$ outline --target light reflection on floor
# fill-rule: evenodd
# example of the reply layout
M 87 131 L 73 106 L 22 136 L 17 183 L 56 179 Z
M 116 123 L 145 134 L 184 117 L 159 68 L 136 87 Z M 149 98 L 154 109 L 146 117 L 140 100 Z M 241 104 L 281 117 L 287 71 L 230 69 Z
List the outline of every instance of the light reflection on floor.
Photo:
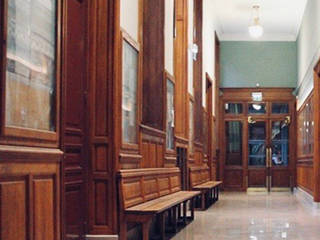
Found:
M 195 221 L 190 224 L 173 238 L 173 240 L 246 240 L 276 240 L 280 239 L 297 240 L 320 240 L 320 210 L 312 207 L 311 204 L 307 204 L 300 200 L 294 195 L 290 193 L 252 194 L 239 193 L 222 193 L 219 201 L 209 209 L 203 212 L 196 212 Z

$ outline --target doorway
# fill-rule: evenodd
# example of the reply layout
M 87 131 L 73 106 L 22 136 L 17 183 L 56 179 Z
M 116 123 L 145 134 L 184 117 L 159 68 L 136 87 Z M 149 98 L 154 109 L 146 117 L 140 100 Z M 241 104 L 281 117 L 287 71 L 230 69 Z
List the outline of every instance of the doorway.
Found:
M 290 159 L 289 138 L 289 129 L 290 119 L 289 117 L 276 119 L 253 120 L 253 118 L 249 117 L 248 134 L 248 191 L 279 191 L 290 190 L 290 172 L 289 163 Z

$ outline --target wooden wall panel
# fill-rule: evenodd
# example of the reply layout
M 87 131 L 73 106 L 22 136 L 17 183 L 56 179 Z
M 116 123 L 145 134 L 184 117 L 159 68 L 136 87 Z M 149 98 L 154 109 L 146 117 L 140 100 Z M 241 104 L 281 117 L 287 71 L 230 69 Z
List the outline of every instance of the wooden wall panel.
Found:
M 238 189 L 238 190 L 242 188 L 243 178 L 243 173 L 242 169 L 238 170 L 234 169 L 225 169 L 224 175 L 224 179 L 223 186 L 225 189 Z
M 297 113 L 297 157 L 296 180 L 296 185 L 311 194 L 313 194 L 314 190 L 314 175 L 313 160 L 314 156 L 313 137 L 313 126 L 312 122 L 314 121 L 313 112 L 314 107 L 313 96 L 313 91 L 308 97 L 300 108 Z
M 297 166 L 297 186 L 302 188 L 304 190 L 311 194 L 313 193 L 314 184 L 313 173 L 313 167 L 312 165 L 310 166 Z
M 40 176 L 33 180 L 34 217 L 33 231 L 34 233 L 34 240 L 44 240 L 42 239 L 51 240 L 55 240 L 55 225 L 60 223 L 55 222 L 55 213 L 54 209 L 55 209 L 57 203 L 54 196 L 55 195 L 54 190 L 55 186 L 54 179 Z
M 151 1 L 147 0 L 143 0 L 143 67 L 143 101 L 142 105 L 143 109 L 142 118 L 142 123 L 148 126 L 161 130 L 163 130 L 164 126 L 164 83 L 163 79 L 164 73 L 164 17 L 165 15 L 164 0 L 155 0 Z
M 27 239 L 28 232 L 27 231 L 28 227 L 27 225 L 28 211 L 27 213 L 28 198 L 27 191 L 28 193 L 26 178 L 19 178 L 11 177 L 13 178 L 4 179 L 0 180 L 0 238 L 8 240 L 23 240 Z
M 62 134 L 62 149 L 65 153 L 63 164 L 63 177 L 64 181 L 63 194 L 63 209 L 65 218 L 63 224 L 64 228 L 63 233 L 65 239 L 72 239 L 72 237 L 77 236 L 81 239 L 85 232 L 85 220 L 87 205 L 87 199 L 85 194 L 86 170 L 88 158 L 85 145 L 87 133 L 86 131 L 87 89 L 87 31 L 88 22 L 87 17 L 88 1 L 69 0 L 64 2 L 63 9 L 63 37 L 62 84 L 62 126 L 61 130 Z
M 115 34 L 121 34 L 115 30 L 120 30 L 113 24 L 119 24 L 114 22 L 115 17 L 115 11 L 119 10 L 116 6 L 119 2 L 113 1 L 93 0 L 95 1 L 88 1 L 90 32 L 88 43 L 89 51 L 89 73 L 88 106 L 89 136 L 88 143 L 90 160 L 88 166 L 88 230 L 87 234 L 98 235 L 116 234 L 117 232 L 116 183 L 116 172 L 117 164 L 113 156 L 114 152 L 113 135 L 113 124 L 112 120 L 114 107 L 113 90 L 115 65 L 114 61 L 115 39 Z
M 29 239 L 38 240 L 43 239 L 56 240 L 60 240 L 60 189 L 60 168 L 59 163 L 61 159 L 61 151 L 55 150 L 43 151 L 39 149 L 27 149 L 22 147 L 19 149 L 1 146 L 0 149 L 0 213 L 0 238 L 6 240 L 22 240 Z
M 194 0 L 194 20 L 193 18 L 194 24 L 194 40 L 193 38 L 194 43 L 198 45 L 198 51 L 197 60 L 193 62 L 193 68 L 194 90 L 194 126 L 195 124 L 194 133 L 194 140 L 199 143 L 203 143 L 203 134 L 202 130 L 203 123 L 202 92 L 203 86 L 202 61 L 203 51 L 202 47 L 203 15 L 203 0 Z

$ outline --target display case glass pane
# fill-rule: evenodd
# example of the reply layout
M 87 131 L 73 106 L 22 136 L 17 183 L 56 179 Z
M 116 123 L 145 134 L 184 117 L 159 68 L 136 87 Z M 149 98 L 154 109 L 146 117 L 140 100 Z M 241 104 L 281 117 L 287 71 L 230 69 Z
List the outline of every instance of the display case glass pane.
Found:
M 249 138 L 248 142 L 249 152 L 249 166 L 265 166 L 266 164 L 266 123 L 264 122 L 257 122 L 249 125 Z
M 226 103 L 225 106 L 225 113 L 228 114 L 242 114 L 243 112 L 243 104 L 239 103 Z
M 289 156 L 289 126 L 283 121 L 276 121 L 272 122 L 271 145 L 272 149 L 272 162 L 273 166 L 288 166 Z
M 285 114 L 289 113 L 289 104 L 287 103 L 272 103 L 272 114 Z
M 56 127 L 56 27 L 56 0 L 8 0 L 7 23 L 7 42 L 6 65 L 6 101 L 5 120 L 6 126 L 13 127 L 18 127 L 41 130 L 55 131 Z
M 169 80 L 167 80 L 167 148 L 173 150 L 174 148 L 174 84 Z
M 138 51 L 126 41 L 123 41 L 123 47 L 122 80 L 122 138 L 123 142 L 128 143 L 137 143 L 137 94 L 138 72 Z
M 266 104 L 264 103 L 250 103 L 248 106 L 248 113 L 251 114 L 265 114 L 266 112 Z
M 241 166 L 242 164 L 242 122 L 238 121 L 228 121 L 230 122 L 226 122 L 225 126 L 226 136 L 226 165 L 236 165 Z

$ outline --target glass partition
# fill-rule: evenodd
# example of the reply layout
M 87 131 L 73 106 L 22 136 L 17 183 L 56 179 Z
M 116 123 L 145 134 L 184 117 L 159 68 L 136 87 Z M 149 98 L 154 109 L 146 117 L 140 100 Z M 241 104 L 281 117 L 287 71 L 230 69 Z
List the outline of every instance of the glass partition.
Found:
M 168 80 L 167 81 L 167 123 L 166 122 L 167 130 L 167 144 L 166 144 L 168 149 L 174 149 L 174 85 L 172 81 Z
M 38 0 L 8 0 L 7 25 L 6 81 L 6 99 L 5 122 L 7 127 L 18 127 L 41 130 L 52 131 L 56 131 L 56 21 L 56 0 L 50 0 L 42 1 Z
M 240 103 L 226 103 L 225 106 L 225 113 L 228 114 L 242 114 L 243 112 L 243 105 Z
M 226 145 L 226 165 L 236 165 L 241 166 L 242 164 L 242 122 L 238 121 L 230 121 L 225 123 Z
M 272 103 L 272 114 L 288 114 L 289 112 L 289 104 L 287 103 Z
M 250 103 L 248 106 L 248 113 L 251 114 L 265 114 L 266 112 L 266 104 L 264 103 Z
M 286 125 L 284 121 L 276 121 L 272 122 L 271 144 L 272 150 L 272 162 L 273 166 L 288 166 L 289 156 L 289 128 L 287 124 Z
M 137 143 L 137 94 L 138 72 L 138 51 L 124 39 L 123 44 L 122 83 L 122 141 L 126 143 Z
M 266 164 L 266 122 L 257 122 L 249 125 L 249 139 L 248 143 L 249 151 L 249 166 L 265 166 Z

